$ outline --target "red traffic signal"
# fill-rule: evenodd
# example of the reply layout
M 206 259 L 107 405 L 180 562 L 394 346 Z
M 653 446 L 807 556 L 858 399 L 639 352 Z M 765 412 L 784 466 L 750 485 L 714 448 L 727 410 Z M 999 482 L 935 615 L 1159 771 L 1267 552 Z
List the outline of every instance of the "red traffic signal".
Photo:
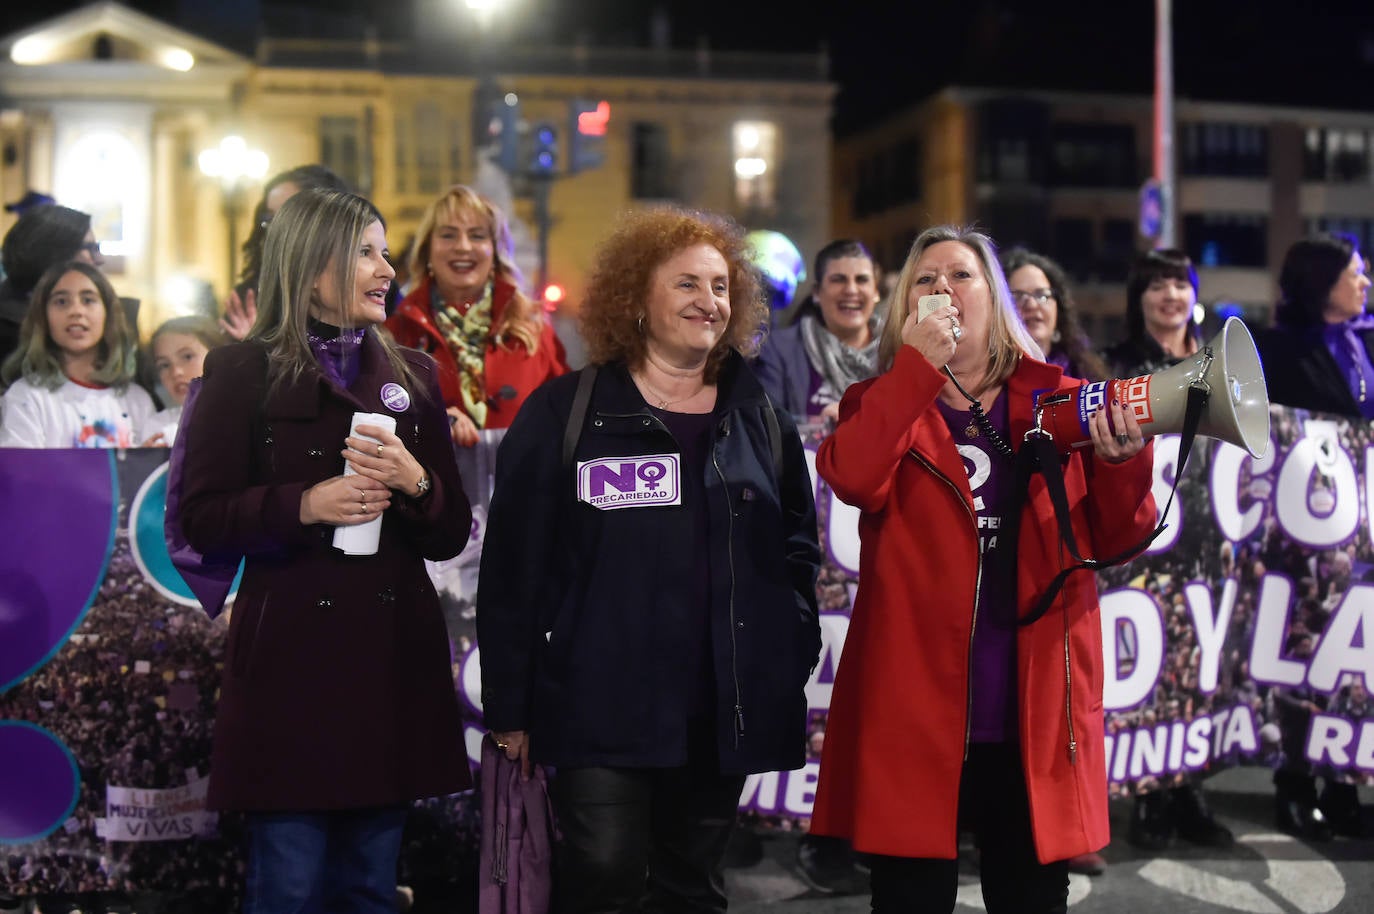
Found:
M 610 116 L 610 107 L 609 102 L 602 100 L 589 110 L 580 110 L 577 114 L 577 132 L 585 136 L 605 136 Z

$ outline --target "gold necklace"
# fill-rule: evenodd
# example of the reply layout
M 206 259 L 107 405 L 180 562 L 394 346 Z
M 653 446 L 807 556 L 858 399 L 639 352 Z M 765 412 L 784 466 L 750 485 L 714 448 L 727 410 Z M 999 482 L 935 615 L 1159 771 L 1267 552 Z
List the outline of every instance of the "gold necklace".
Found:
M 702 387 L 687 396 L 672 400 L 667 399 L 652 385 L 647 381 L 647 377 L 641 374 L 638 379 L 639 383 L 646 389 L 658 400 L 657 409 L 666 409 L 670 406 L 689 400 L 698 395 L 705 387 L 704 382 Z

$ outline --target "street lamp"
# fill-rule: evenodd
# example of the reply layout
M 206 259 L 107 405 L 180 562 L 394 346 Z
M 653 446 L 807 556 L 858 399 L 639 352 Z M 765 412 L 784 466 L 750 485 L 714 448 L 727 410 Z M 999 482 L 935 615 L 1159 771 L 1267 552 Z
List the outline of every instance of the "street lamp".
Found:
M 232 291 L 236 279 L 237 229 L 245 191 L 249 184 L 259 182 L 266 176 L 269 165 L 268 156 L 260 150 L 250 149 L 243 137 L 231 135 L 223 138 L 217 147 L 202 151 L 198 158 L 199 167 L 205 176 L 218 179 L 221 187 L 224 213 L 228 224 L 228 290 Z

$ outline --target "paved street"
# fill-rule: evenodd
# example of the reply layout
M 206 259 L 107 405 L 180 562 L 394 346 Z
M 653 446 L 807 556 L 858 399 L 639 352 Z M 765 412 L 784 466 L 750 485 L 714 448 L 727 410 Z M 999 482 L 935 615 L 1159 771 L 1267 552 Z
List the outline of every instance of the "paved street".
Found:
M 1186 914 L 1240 911 L 1255 914 L 1365 914 L 1374 910 L 1374 837 L 1309 845 L 1273 830 L 1272 786 L 1268 769 L 1240 768 L 1221 773 L 1207 781 L 1207 796 L 1219 818 L 1237 834 L 1237 845 L 1226 851 L 1202 849 L 1178 842 L 1166 854 L 1141 855 L 1124 840 L 1130 802 L 1112 804 L 1113 843 L 1104 854 L 1111 866 L 1100 877 L 1071 876 L 1070 909 L 1077 914 L 1119 914 L 1123 912 Z M 868 895 L 832 896 L 808 888 L 794 872 L 796 836 L 784 835 L 764 838 L 764 860 L 751 867 L 726 871 L 733 914 L 868 914 Z M 975 869 L 970 858 L 962 866 L 958 911 L 983 910 Z M 1374 830 L 1374 789 L 1362 789 L 1366 834 Z

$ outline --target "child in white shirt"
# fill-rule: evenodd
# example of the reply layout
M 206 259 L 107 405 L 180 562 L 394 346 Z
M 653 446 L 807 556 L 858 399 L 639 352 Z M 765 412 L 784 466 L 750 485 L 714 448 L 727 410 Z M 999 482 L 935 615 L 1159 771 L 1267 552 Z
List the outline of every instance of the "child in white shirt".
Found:
M 91 264 L 73 261 L 51 267 L 39 280 L 19 332 L 19 344 L 0 370 L 0 380 L 7 384 L 0 413 L 0 447 L 58 448 L 71 447 L 138 447 L 150 429 L 155 407 L 149 394 L 134 382 L 137 341 L 127 327 L 119 299 L 106 277 Z
M 205 357 L 210 350 L 228 342 L 228 338 L 214 319 L 201 315 L 190 315 L 170 319 L 162 323 L 154 332 L 149 344 L 152 365 L 169 406 L 154 416 L 150 427 L 152 434 L 144 443 L 148 446 L 172 446 L 191 381 L 201 376 Z

